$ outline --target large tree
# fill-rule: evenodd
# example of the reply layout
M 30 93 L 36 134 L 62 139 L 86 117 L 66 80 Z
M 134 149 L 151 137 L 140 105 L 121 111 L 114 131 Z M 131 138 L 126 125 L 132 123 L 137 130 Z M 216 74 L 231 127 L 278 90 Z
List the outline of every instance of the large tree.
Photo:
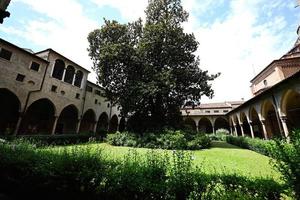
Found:
M 202 71 L 199 67 L 199 58 L 194 55 L 199 45 L 193 34 L 185 33 L 182 25 L 188 18 L 188 13 L 183 10 L 180 0 L 150 0 L 146 12 L 146 21 L 144 26 L 140 20 L 132 23 L 124 24 L 120 24 L 115 21 L 106 21 L 101 28 L 90 33 L 88 39 L 90 43 L 89 52 L 91 57 L 94 62 L 94 69 L 98 76 L 98 81 L 105 89 L 104 95 L 109 100 L 121 106 L 123 116 L 130 115 L 131 128 L 137 131 L 142 131 L 152 129 L 158 130 L 166 126 L 177 127 L 180 123 L 180 114 L 179 109 L 187 99 L 199 100 L 202 95 L 213 97 L 213 91 L 209 82 L 215 79 L 218 75 L 211 75 L 206 71 Z

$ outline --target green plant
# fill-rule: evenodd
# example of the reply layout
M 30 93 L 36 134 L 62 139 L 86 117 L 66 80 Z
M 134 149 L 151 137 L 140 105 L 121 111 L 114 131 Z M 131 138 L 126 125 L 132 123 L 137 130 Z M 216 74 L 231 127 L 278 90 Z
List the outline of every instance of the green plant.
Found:
M 292 188 L 295 194 L 296 199 L 300 199 L 300 130 L 298 130 L 290 133 L 289 137 L 289 141 L 285 140 L 276 140 L 271 149 L 271 155 L 275 158 L 272 163 L 273 163 L 274 167 L 282 173 L 284 181 L 286 182 L 286 184 Z
M 203 134 L 198 134 L 194 137 L 195 138 L 187 143 L 187 148 L 191 150 L 202 149 L 209 148 L 211 145 L 211 139 L 207 136 Z

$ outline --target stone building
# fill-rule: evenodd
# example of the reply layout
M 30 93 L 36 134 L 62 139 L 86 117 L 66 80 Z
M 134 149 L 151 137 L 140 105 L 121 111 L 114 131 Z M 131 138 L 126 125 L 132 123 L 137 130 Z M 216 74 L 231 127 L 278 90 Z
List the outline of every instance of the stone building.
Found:
M 298 37 L 292 49 L 280 58 L 273 61 L 251 80 L 251 91 L 254 97 L 234 108 L 226 107 L 226 109 L 230 109 L 230 111 L 222 115 L 217 115 L 217 112 L 213 115 L 209 115 L 200 107 L 190 111 L 188 124 L 196 124 L 200 123 L 199 119 L 206 118 L 210 122 L 209 126 L 213 126 L 212 130 L 216 129 L 215 125 L 218 118 L 222 118 L 229 123 L 225 125 L 221 128 L 228 128 L 231 132 L 231 134 L 242 136 L 257 137 L 268 139 L 277 136 L 283 136 L 288 137 L 290 131 L 300 128 L 300 26 L 297 31 Z M 225 104 L 223 107 L 219 104 L 210 104 L 212 110 L 219 109 L 219 107 L 225 108 Z M 183 108 L 182 113 L 187 120 L 187 114 L 184 114 L 185 110 Z M 214 132 L 210 130 L 207 132 Z
M 23 49 L 0 38 L 0 130 L 0 134 L 33 134 L 37 133 L 52 134 L 63 134 L 85 132 L 98 132 L 104 129 L 113 132 L 118 130 L 119 122 L 123 123 L 120 128 L 124 127 L 124 119 L 119 119 L 119 112 L 118 108 L 105 101 L 100 95 L 103 89 L 99 86 L 87 81 L 89 71 L 54 50 L 50 49 L 35 53 L 27 49 Z

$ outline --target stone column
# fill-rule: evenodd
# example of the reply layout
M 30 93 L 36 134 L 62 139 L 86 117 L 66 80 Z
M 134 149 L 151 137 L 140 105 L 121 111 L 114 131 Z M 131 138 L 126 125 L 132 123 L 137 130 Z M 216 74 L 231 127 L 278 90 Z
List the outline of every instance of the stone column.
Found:
M 196 126 L 196 132 L 199 132 L 199 128 L 197 123 Z
M 93 131 L 96 135 L 98 121 L 95 121 L 93 127 Z
M 22 113 L 20 113 L 18 119 L 14 132 L 14 135 L 17 135 L 19 130 L 22 119 L 23 118 Z
M 215 128 L 216 127 L 212 126 L 213 132 L 213 134 L 217 134 L 215 132 Z
M 63 82 L 65 77 L 66 72 L 66 68 L 64 68 L 62 79 Z
M 77 71 L 75 71 L 73 76 L 72 85 L 76 84 L 75 83 L 75 80 Z
M 51 135 L 55 135 L 55 132 L 58 119 L 58 116 L 54 116 L 54 120 L 51 132 Z
M 78 134 L 80 130 L 81 121 L 81 117 L 80 119 L 78 119 L 76 127 L 76 134 Z
M 264 137 L 267 141 L 268 137 L 265 125 L 265 120 L 262 120 L 261 118 L 260 123 L 261 121 L 263 131 Z
M 254 138 L 254 133 L 252 125 L 252 121 L 247 122 L 249 123 L 249 125 L 251 133 L 251 137 Z
M 235 136 L 238 136 L 237 131 L 237 125 L 235 123 L 234 126 Z
M 286 123 L 287 119 L 287 117 L 286 116 L 282 116 L 280 117 L 283 129 L 284 134 L 287 139 L 289 136 L 289 131 Z
M 232 125 L 231 127 L 230 125 L 230 134 L 233 135 Z
M 245 135 L 244 136 L 243 124 L 242 123 L 238 124 L 240 125 L 241 131 L 243 138 Z

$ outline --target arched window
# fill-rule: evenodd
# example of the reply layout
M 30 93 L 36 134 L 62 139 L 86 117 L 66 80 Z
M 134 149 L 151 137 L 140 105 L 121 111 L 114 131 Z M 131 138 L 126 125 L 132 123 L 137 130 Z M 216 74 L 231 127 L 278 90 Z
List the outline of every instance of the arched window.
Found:
M 56 78 L 57 79 L 62 80 L 63 72 L 64 74 L 65 65 L 63 61 L 59 59 L 58 58 L 55 62 L 54 68 L 52 73 L 52 77 Z
M 69 65 L 66 70 L 65 76 L 64 78 L 64 82 L 66 82 L 72 84 L 75 72 L 75 70 L 73 66 Z
M 83 78 L 83 72 L 81 71 L 77 71 L 75 78 L 75 80 L 74 85 L 80 88 L 81 87 L 81 83 Z

